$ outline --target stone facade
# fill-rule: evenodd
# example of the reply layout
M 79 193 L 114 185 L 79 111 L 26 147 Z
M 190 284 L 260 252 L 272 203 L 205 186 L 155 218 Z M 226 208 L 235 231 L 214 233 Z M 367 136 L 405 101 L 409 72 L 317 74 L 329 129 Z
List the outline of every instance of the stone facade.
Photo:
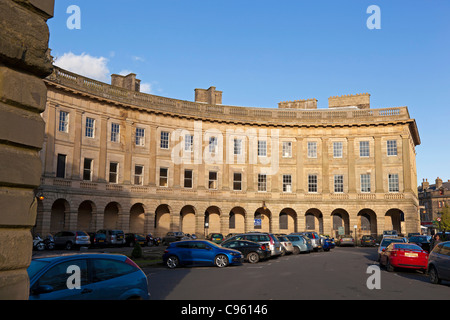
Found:
M 276 109 L 237 107 L 211 103 L 215 98 L 221 100 L 222 93 L 212 87 L 207 90 L 196 89 L 196 103 L 146 94 L 99 82 L 55 67 L 55 72 L 46 80 L 48 91 L 47 108 L 42 115 L 46 125 L 45 146 L 41 153 L 43 172 L 40 189 L 46 198 L 39 202 L 36 231 L 42 234 L 68 229 L 95 231 L 102 228 L 118 228 L 128 232 L 149 232 L 160 237 L 170 230 L 196 234 L 201 237 L 211 232 L 232 233 L 256 230 L 284 233 L 311 230 L 335 236 L 341 226 L 347 234 L 381 234 L 383 230 L 395 229 L 403 233 L 417 232 L 420 228 L 416 182 L 415 148 L 420 142 L 415 120 L 410 118 L 406 107 L 379 109 L 342 108 L 307 110 L 300 108 L 280 108 Z
M 27 272 L 32 253 L 32 241 L 31 228 L 36 224 L 37 201 L 34 190 L 40 185 L 41 167 L 39 152 L 44 142 L 44 122 L 40 115 L 45 110 L 47 89 L 42 78 L 50 74 L 53 68 L 48 54 L 49 31 L 46 22 L 53 14 L 54 0 L 35 1 L 31 0 L 0 0 L 0 164 L 0 243 L 0 299 L 28 299 L 29 283 Z
M 442 215 L 442 211 L 446 206 L 450 206 L 450 180 L 443 182 L 442 178 L 437 177 L 434 184 L 430 184 L 427 179 L 423 179 L 422 184 L 418 187 L 418 191 L 419 203 L 421 207 L 421 224 L 426 227 L 433 228 L 433 221 L 437 221 L 435 220 Z

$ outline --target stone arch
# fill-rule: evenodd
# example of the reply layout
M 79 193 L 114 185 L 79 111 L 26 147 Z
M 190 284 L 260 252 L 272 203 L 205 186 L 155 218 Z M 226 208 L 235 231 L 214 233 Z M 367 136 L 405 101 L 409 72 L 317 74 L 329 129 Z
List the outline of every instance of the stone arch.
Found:
M 190 205 L 186 205 L 181 209 L 180 214 L 180 230 L 186 234 L 195 234 L 196 232 L 196 210 L 194 206 Z
M 244 233 L 245 231 L 246 212 L 244 208 L 237 206 L 230 210 L 229 217 L 229 232 L 232 233 Z
M 129 231 L 132 233 L 141 233 L 143 234 L 145 230 L 145 206 L 141 203 L 136 203 L 130 208 L 129 225 Z
M 118 229 L 119 227 L 119 222 L 120 224 L 119 218 L 121 211 L 121 207 L 119 203 L 117 202 L 110 202 L 105 206 L 104 213 L 104 220 L 103 227 L 106 229 Z
M 154 229 L 155 236 L 160 237 L 165 236 L 168 231 L 170 231 L 171 227 L 171 208 L 166 204 L 161 204 L 156 208 L 155 212 Z
M 95 231 L 94 214 L 96 211 L 96 206 L 94 202 L 89 200 L 84 200 L 86 201 L 81 202 L 78 208 L 77 229 L 82 230 L 89 232 L 94 232 Z
M 221 211 L 219 207 L 215 206 L 209 206 L 205 211 L 205 226 L 207 222 L 208 223 L 208 227 L 207 228 L 205 227 L 205 230 L 206 235 L 210 233 L 220 233 L 221 231 L 221 221 L 220 217 L 221 215 Z
M 360 231 L 361 236 L 364 235 L 370 235 L 376 237 L 378 233 L 377 226 L 377 218 L 376 214 L 373 210 L 368 208 L 364 208 L 358 212 L 358 228 Z
M 402 233 L 402 224 L 404 224 L 404 212 L 401 210 L 397 208 L 391 208 L 386 212 L 385 217 L 385 230 L 396 230 L 399 234 Z
M 287 207 L 281 210 L 279 217 L 279 227 L 280 233 L 284 233 L 288 234 L 293 232 L 297 232 L 297 214 L 295 210 L 291 208 Z
M 270 210 L 266 207 L 260 207 L 255 211 L 254 216 L 255 221 L 254 226 L 254 230 L 256 231 L 267 232 L 271 232 L 271 224 L 272 214 Z M 260 219 L 261 223 L 260 225 L 256 223 L 258 219 L 258 222 Z
M 70 211 L 70 205 L 69 203 L 66 199 L 60 198 L 56 200 L 55 200 L 52 205 L 50 219 L 50 233 L 56 233 L 66 228 L 66 220 L 69 215 Z
M 352 231 L 350 227 L 350 219 L 349 214 L 346 210 L 341 208 L 336 208 L 338 209 L 333 210 L 331 214 L 332 224 L 332 232 L 333 236 L 338 237 L 339 233 L 339 228 L 342 227 L 344 228 L 344 234 L 346 235 L 350 235 Z
M 308 231 L 315 231 L 319 233 L 323 234 L 323 215 L 321 211 L 319 209 L 315 208 L 309 208 L 305 213 L 305 229 Z

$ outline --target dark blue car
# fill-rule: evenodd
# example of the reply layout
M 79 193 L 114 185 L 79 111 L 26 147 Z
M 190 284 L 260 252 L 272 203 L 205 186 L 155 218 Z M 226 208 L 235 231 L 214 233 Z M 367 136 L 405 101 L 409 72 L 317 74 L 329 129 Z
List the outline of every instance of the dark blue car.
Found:
M 134 262 L 124 255 L 110 254 L 74 254 L 74 255 L 39 258 L 33 259 L 27 271 L 30 279 L 30 300 L 126 300 L 131 299 L 148 300 L 150 297 L 146 275 Z
M 170 269 L 175 268 L 181 265 L 214 265 L 221 268 L 234 264 L 242 264 L 243 256 L 240 251 L 232 249 L 225 248 L 213 242 L 206 240 L 185 240 L 171 243 L 165 251 L 163 255 L 163 261 Z

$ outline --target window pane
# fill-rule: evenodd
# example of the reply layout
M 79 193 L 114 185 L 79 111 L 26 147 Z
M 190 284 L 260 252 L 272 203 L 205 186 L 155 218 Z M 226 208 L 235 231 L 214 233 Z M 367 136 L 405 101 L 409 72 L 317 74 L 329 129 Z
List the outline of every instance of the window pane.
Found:
M 371 187 L 370 189 L 371 183 L 370 178 L 370 174 L 361 174 L 361 192 L 371 192 Z
M 92 118 L 86 118 L 85 136 L 91 138 L 95 137 L 94 136 L 94 128 L 95 120 Z
M 135 143 L 138 146 L 144 146 L 145 138 L 144 140 L 145 133 L 145 129 L 143 128 L 136 128 Z
M 118 163 L 116 162 L 110 162 L 109 180 L 110 183 L 117 183 L 118 181 Z
M 267 142 L 264 140 L 258 140 L 258 156 L 267 156 Z
M 187 188 L 192 188 L 192 175 L 193 171 L 191 170 L 185 170 L 184 173 L 184 187 Z
M 317 158 L 317 142 L 308 142 L 307 145 L 307 152 L 308 158 Z
M 317 175 L 308 175 L 308 192 L 317 192 L 318 188 L 317 187 Z
M 168 185 L 168 169 L 166 168 L 160 168 L 160 183 L 159 185 L 163 187 L 167 187 Z
M 397 156 L 397 141 L 395 140 L 388 140 L 387 143 L 387 155 L 390 156 Z
M 120 125 L 115 123 L 112 123 L 111 126 L 111 141 L 114 142 L 119 142 Z
M 282 156 L 285 157 L 292 157 L 292 142 L 283 142 L 282 147 Z
M 370 150 L 369 141 L 360 141 L 360 157 L 369 157 L 370 155 Z
M 58 130 L 61 132 L 68 132 L 68 123 L 69 113 L 61 110 L 59 113 L 59 121 Z
M 81 286 L 87 285 L 88 281 L 87 261 L 83 259 L 79 260 L 73 260 L 65 262 L 60 263 L 53 267 L 44 274 L 39 280 L 39 285 L 49 285 L 53 287 L 55 291 L 64 290 L 70 290 L 67 286 L 67 280 L 71 273 L 67 273 L 68 269 L 70 272 L 69 266 L 78 266 L 80 269 L 80 276 Z
M 389 192 L 399 192 L 399 178 L 398 174 L 389 174 L 388 176 L 389 188 Z
M 168 149 L 169 147 L 169 132 L 162 131 L 161 134 L 160 148 L 164 149 Z
M 135 165 L 135 169 L 134 184 L 139 185 L 143 185 L 143 166 L 141 165 Z
M 258 174 L 258 191 L 267 191 L 267 178 L 266 174 Z
M 241 190 L 242 188 L 242 174 L 240 173 L 234 173 L 233 176 L 233 190 Z
M 334 192 L 337 193 L 342 193 L 344 192 L 343 185 L 343 175 L 335 175 L 334 178 Z
M 65 169 L 66 159 L 66 155 L 60 154 L 58 154 L 57 157 L 57 168 L 56 177 L 61 178 L 65 178 Z
M 83 176 L 83 180 L 88 180 L 88 181 L 92 180 L 92 166 L 93 160 L 91 159 L 85 158 L 84 161 Z
M 292 192 L 292 179 L 291 175 L 283 175 L 283 192 Z
M 333 142 L 333 157 L 336 158 L 342 158 L 343 154 L 343 146 L 342 142 Z

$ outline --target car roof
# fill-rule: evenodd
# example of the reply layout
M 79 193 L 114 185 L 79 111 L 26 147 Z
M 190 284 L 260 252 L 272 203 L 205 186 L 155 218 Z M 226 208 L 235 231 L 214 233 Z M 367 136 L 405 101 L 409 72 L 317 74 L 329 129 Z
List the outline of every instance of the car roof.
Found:
M 31 258 L 35 260 L 51 262 L 71 260 L 82 258 L 87 258 L 89 259 L 100 258 L 98 259 L 105 258 L 117 260 L 123 260 L 127 256 L 120 254 L 97 253 L 70 253 L 66 254 L 57 254 L 59 255 L 54 254 L 50 254 L 42 256 Z

